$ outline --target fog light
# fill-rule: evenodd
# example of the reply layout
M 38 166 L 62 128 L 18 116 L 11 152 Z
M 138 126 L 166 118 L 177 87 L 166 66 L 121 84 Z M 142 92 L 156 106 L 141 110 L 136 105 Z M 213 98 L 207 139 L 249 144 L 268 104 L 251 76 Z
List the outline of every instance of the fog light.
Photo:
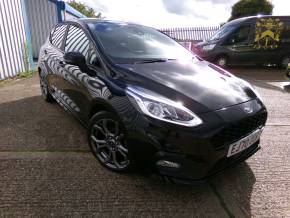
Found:
M 163 167 L 176 168 L 180 168 L 180 164 L 173 162 L 165 160 L 159 160 L 156 164 L 159 166 Z

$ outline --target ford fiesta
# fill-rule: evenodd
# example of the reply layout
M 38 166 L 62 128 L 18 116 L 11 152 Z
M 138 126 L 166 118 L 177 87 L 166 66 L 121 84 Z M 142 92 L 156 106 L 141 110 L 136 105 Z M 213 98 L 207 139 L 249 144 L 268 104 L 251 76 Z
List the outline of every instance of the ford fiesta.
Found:
M 177 180 L 188 181 L 203 180 L 217 173 L 230 166 L 245 160 L 259 150 L 259 140 L 267 118 L 267 111 L 258 94 L 249 84 L 218 67 L 203 60 L 188 51 L 172 39 L 155 29 L 139 25 L 121 22 L 105 21 L 99 21 L 95 19 L 83 19 L 61 23 L 53 28 L 46 43 L 42 47 L 40 51 L 38 68 L 42 95 L 47 102 L 57 101 L 66 110 L 73 115 L 87 128 L 88 142 L 92 152 L 102 165 L 113 171 L 126 171 L 136 164 L 157 169 L 161 174 Z

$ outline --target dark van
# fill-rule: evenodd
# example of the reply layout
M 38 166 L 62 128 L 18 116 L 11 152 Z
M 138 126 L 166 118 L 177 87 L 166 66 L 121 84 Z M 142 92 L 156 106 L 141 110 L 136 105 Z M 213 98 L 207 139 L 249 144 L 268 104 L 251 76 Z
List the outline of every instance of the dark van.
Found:
M 290 61 L 290 17 L 282 16 L 256 16 L 254 17 L 247 17 L 234 20 L 221 27 L 209 40 L 197 44 L 195 48 L 197 54 L 204 59 L 217 64 L 223 67 L 230 65 L 257 64 L 257 65 L 264 64 L 277 64 L 285 69 Z
M 290 79 L 290 63 L 289 63 L 286 70 L 286 75 L 287 79 Z

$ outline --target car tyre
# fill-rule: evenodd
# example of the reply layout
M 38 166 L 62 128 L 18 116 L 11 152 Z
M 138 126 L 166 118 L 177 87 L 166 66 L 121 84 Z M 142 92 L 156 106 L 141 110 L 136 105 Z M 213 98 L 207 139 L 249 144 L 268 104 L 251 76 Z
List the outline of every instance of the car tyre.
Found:
M 55 100 L 51 94 L 50 94 L 46 78 L 47 77 L 43 76 L 40 72 L 39 76 L 40 82 L 40 87 L 42 96 L 44 99 L 46 101 L 50 103 L 55 102 Z
M 224 68 L 228 66 L 228 58 L 225 56 L 221 56 L 216 59 L 216 64 L 221 67 Z
M 122 123 L 118 117 L 114 114 L 110 112 L 103 111 L 95 114 L 90 120 L 87 132 L 88 141 L 91 151 L 98 161 L 105 167 L 110 170 L 118 172 L 128 172 L 131 168 L 131 164 L 129 156 L 129 149 L 127 145 L 126 134 L 125 129 Z
M 284 56 L 281 61 L 280 66 L 281 68 L 286 69 L 287 68 L 289 63 L 290 63 L 290 55 L 286 55 L 288 56 Z

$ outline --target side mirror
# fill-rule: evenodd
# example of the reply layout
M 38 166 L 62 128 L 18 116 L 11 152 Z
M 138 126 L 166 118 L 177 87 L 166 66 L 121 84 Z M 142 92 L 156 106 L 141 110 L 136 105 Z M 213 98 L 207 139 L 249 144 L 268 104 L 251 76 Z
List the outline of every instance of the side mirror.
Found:
M 64 57 L 64 61 L 68 64 L 75 65 L 80 67 L 84 67 L 86 65 L 86 61 L 85 56 L 78 52 L 68 52 L 66 53 L 65 53 Z
M 93 59 L 92 63 L 93 65 L 101 68 L 102 66 L 100 59 L 97 57 Z

